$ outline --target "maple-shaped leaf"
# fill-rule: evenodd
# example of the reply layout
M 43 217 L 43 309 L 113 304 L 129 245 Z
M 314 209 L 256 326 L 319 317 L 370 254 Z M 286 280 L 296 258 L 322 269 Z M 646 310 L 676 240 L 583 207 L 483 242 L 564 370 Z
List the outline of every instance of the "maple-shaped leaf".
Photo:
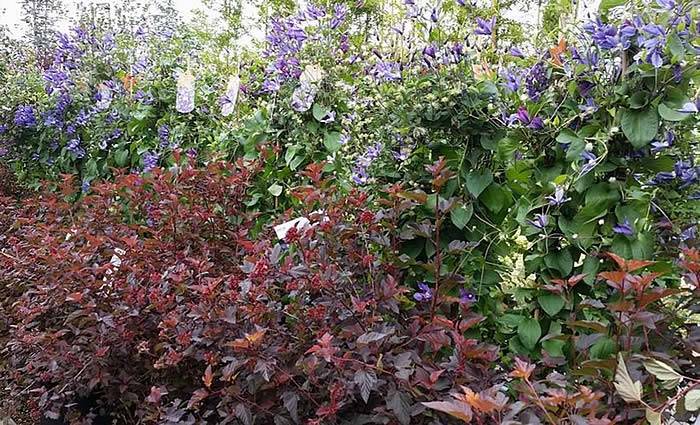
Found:
M 515 359 L 515 369 L 511 372 L 510 372 L 509 376 L 514 377 L 521 378 L 527 380 L 531 375 L 535 368 L 535 365 L 529 363 L 524 361 L 517 357 Z
M 560 67 L 564 66 L 561 60 L 561 54 L 565 52 L 567 47 L 567 43 L 565 39 L 561 38 L 556 46 L 549 49 L 550 54 L 552 63 L 556 66 Z
M 231 342 L 225 345 L 235 348 L 242 349 L 248 349 L 257 346 L 261 343 L 266 332 L 266 329 L 261 328 L 250 334 L 246 333 L 243 338 L 239 338 Z
M 436 401 L 434 402 L 423 402 L 422 404 L 427 407 L 450 415 L 468 423 L 472 420 L 473 413 L 469 405 L 463 402 L 457 401 Z
M 605 254 L 612 259 L 618 266 L 622 271 L 628 272 L 632 272 L 641 268 L 651 265 L 655 264 L 655 261 L 633 260 L 627 260 L 613 253 L 609 252 Z
M 641 382 L 632 380 L 630 376 L 621 353 L 618 353 L 618 363 L 615 375 L 614 385 L 619 395 L 627 402 L 640 402 L 642 395 L 642 387 Z
M 328 333 L 326 333 L 318 340 L 318 344 L 313 345 L 310 349 L 306 351 L 306 354 L 314 354 L 323 358 L 325 361 L 330 363 L 333 356 L 338 350 L 338 348 L 331 346 L 332 342 L 333 336 Z

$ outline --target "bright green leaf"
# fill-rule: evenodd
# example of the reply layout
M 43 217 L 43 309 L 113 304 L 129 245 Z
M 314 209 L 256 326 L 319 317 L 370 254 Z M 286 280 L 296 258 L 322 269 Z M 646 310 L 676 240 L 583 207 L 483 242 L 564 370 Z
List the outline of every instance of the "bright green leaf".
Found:
M 538 321 L 532 318 L 526 318 L 519 323 L 518 330 L 518 336 L 520 340 L 525 347 L 530 350 L 534 349 L 541 336 L 541 329 L 540 325 Z
M 555 316 L 563 307 L 565 303 L 564 299 L 561 295 L 555 294 L 546 294 L 541 296 L 537 299 L 539 304 L 546 313 L 551 316 Z
M 641 148 L 648 144 L 657 134 L 659 123 L 659 118 L 655 108 L 647 108 L 646 109 L 634 110 L 627 109 L 622 111 L 621 116 L 621 124 L 623 132 L 632 145 L 636 148 Z
M 470 203 L 456 208 L 451 211 L 451 220 L 454 225 L 459 229 L 463 229 L 472 217 L 473 211 L 473 207 Z

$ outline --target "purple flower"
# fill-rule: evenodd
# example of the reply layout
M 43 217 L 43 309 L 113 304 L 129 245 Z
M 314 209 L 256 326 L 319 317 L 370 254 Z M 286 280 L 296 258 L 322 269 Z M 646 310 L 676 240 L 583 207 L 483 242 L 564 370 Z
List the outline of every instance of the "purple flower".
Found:
M 355 160 L 355 164 L 352 173 L 352 180 L 358 185 L 363 185 L 368 182 L 369 178 L 367 171 L 374 161 L 380 154 L 383 148 L 381 143 L 378 142 L 371 146 L 361 155 Z
M 425 283 L 419 283 L 418 285 L 419 289 L 413 296 L 414 299 L 419 302 L 426 302 L 432 300 L 433 294 L 431 288 Z
M 531 119 L 529 114 L 527 110 L 524 106 L 520 106 L 516 114 L 515 113 L 515 118 L 522 123 L 522 124 L 527 125 L 530 123 Z
M 86 180 L 83 180 L 81 186 L 81 191 L 82 193 L 86 193 L 89 191 L 90 187 L 90 181 Z
M 679 109 L 678 110 L 679 112 L 688 113 L 694 113 L 698 112 L 700 108 L 699 108 L 697 104 L 693 102 L 687 102 Z
M 335 111 L 328 111 L 324 116 L 319 119 L 320 122 L 325 123 L 330 123 L 335 121 L 336 115 Z
M 476 18 L 477 26 L 474 32 L 477 35 L 492 35 L 493 33 L 496 22 L 496 17 L 494 16 L 488 21 L 478 17 Z
M 656 186 L 670 183 L 675 180 L 676 176 L 674 172 L 658 172 L 652 179 L 649 183 L 649 185 Z
M 524 58 L 525 56 L 523 52 L 517 47 L 516 48 L 515 46 L 510 48 L 509 52 L 511 56 L 519 58 Z
M 526 87 L 529 98 L 533 101 L 539 101 L 542 94 L 545 91 L 549 84 L 549 78 L 546 70 L 542 62 L 539 62 L 532 66 L 526 73 L 524 79 L 526 82 Z
M 281 85 L 279 79 L 275 77 L 271 78 L 265 79 L 262 85 L 262 90 L 267 93 L 273 93 L 278 91 L 281 87 Z
M 437 10 L 436 8 L 432 8 L 430 16 L 430 18 L 433 23 L 437 23 L 439 19 L 439 15 Z
M 628 219 L 627 220 L 626 216 L 622 223 L 618 223 L 617 225 L 613 226 L 613 231 L 617 234 L 628 236 L 632 236 L 634 235 L 634 231 Z
M 579 110 L 586 114 L 591 114 L 597 111 L 599 108 L 592 97 L 587 97 L 586 99 L 586 103 L 582 105 L 578 105 Z
M 545 214 L 535 214 L 535 216 L 534 220 L 528 220 L 528 223 L 537 228 L 541 230 L 545 229 L 549 222 L 549 217 Z
M 460 294 L 459 299 L 461 304 L 471 304 L 477 301 L 477 297 L 474 293 L 463 288 L 460 288 Z
M 504 70 L 502 73 L 502 77 L 504 81 L 503 85 L 511 92 L 517 92 L 520 87 L 520 78 L 517 73 L 510 70 Z
M 550 205 L 555 206 L 560 206 L 567 202 L 572 198 L 566 197 L 566 193 L 565 189 L 561 186 L 556 186 L 554 194 L 546 197 Z
M 159 159 L 159 155 L 155 153 L 149 152 L 145 152 L 142 157 L 143 167 L 142 172 L 147 173 L 151 171 L 157 167 Z
M 672 69 L 673 71 L 674 82 L 677 84 L 681 82 L 682 78 L 682 70 L 681 65 L 678 64 L 674 65 Z
M 397 81 L 401 79 L 401 69 L 398 63 L 380 61 L 371 69 L 370 73 L 375 79 L 389 82 L 392 81 Z
M 697 182 L 700 176 L 700 167 L 694 166 L 692 160 L 685 161 L 681 160 L 674 165 L 674 169 L 675 175 L 681 182 L 679 186 L 680 189 L 683 189 Z
M 334 14 L 330 25 L 332 29 L 335 29 L 342 24 L 346 17 L 348 11 L 347 7 L 343 4 L 336 4 L 334 7 Z
M 651 151 L 655 153 L 659 152 L 663 150 L 672 146 L 675 139 L 675 134 L 671 131 L 667 131 L 665 135 L 665 139 L 662 141 L 655 140 L 651 142 L 651 147 L 652 145 Z
M 579 92 L 582 97 L 587 97 L 591 94 L 590 93 L 595 86 L 595 83 L 585 80 L 583 80 L 578 82 L 577 87 L 578 85 Z
M 314 4 L 309 4 L 306 10 L 306 14 L 310 19 L 315 20 L 325 16 L 326 14 L 325 10 L 322 8 Z
M 541 117 L 537 117 L 531 118 L 528 112 L 522 105 L 509 121 L 512 122 L 515 120 L 520 121 L 524 125 L 531 129 L 539 130 L 544 128 L 544 122 Z
M 169 145 L 170 131 L 169 126 L 164 124 L 164 125 L 159 126 L 158 131 L 158 135 L 160 142 L 160 146 L 162 147 L 166 147 Z
M 583 27 L 586 32 L 590 34 L 594 44 L 604 50 L 610 50 L 615 48 L 620 44 L 620 40 L 617 34 L 617 28 L 611 25 L 604 24 L 599 17 L 596 20 L 587 22 Z
M 37 121 L 34 110 L 31 106 L 25 105 L 21 105 L 16 109 L 14 117 L 14 124 L 20 127 L 29 128 L 35 127 L 37 125 Z
M 651 64 L 657 69 L 662 67 L 663 65 L 662 49 L 659 47 L 653 49 L 647 54 L 646 61 Z
M 692 200 L 700 200 L 700 191 L 696 192 L 695 192 L 687 197 L 689 198 L 687 199 Z
M 81 146 L 81 142 L 79 138 L 74 138 L 69 141 L 66 147 L 67 150 L 78 159 L 80 159 L 84 157 L 86 153 L 84 149 Z
M 542 118 L 538 116 L 535 116 L 528 125 L 528 128 L 536 130 L 540 130 L 544 128 L 544 122 Z
M 432 58 L 436 58 L 436 48 L 434 44 L 430 44 L 424 48 L 422 52 L 424 56 Z
M 681 232 L 680 236 L 682 241 L 684 241 L 693 240 L 697 238 L 697 225 L 694 225 L 687 228 Z

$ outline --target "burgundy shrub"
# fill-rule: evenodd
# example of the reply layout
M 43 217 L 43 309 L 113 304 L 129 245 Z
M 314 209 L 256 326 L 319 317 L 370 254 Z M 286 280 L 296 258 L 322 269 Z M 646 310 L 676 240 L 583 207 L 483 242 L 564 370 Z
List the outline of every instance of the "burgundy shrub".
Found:
M 14 394 L 27 396 L 36 415 L 68 418 L 80 424 L 96 414 L 79 409 L 75 400 L 90 397 L 124 423 L 197 423 L 322 424 L 342 423 L 429 424 L 446 417 L 420 403 L 443 398 L 464 385 L 483 392 L 506 376 L 492 371 L 497 349 L 464 336 L 464 332 L 482 319 L 459 304 L 460 314 L 451 319 L 431 310 L 430 303 L 415 302 L 402 283 L 396 260 L 399 215 L 415 204 L 399 196 L 398 186 L 377 200 L 358 190 L 346 196 L 321 174 L 322 165 L 310 165 L 304 173 L 310 184 L 292 189 L 293 196 L 306 208 L 307 227 L 291 229 L 280 242 L 269 225 L 253 235 L 257 216 L 244 208 L 251 182 L 260 163 L 211 163 L 205 170 L 185 166 L 167 171 L 157 169 L 151 175 L 122 174 L 111 182 L 94 184 L 90 193 L 78 200 L 68 177 L 59 192 L 47 191 L 14 208 L 6 205 L 0 214 L 0 223 L 14 223 L 3 229 L 0 277 L 5 290 L 21 294 L 8 310 L 10 329 L 7 350 L 13 371 L 8 383 Z M 295 218 L 291 213 L 277 222 Z

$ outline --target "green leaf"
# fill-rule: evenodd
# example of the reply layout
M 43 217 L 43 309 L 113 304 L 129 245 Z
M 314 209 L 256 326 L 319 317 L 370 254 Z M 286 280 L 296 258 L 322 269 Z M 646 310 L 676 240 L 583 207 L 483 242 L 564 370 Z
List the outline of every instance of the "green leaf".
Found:
M 526 318 L 519 323 L 518 330 L 518 336 L 523 345 L 529 350 L 533 350 L 541 336 L 541 329 L 540 325 L 538 321 L 532 318 Z
M 479 196 L 493 181 L 493 176 L 489 170 L 486 170 L 482 172 L 472 172 L 468 174 L 465 180 L 465 183 L 468 190 L 475 198 Z
M 602 0 L 599 5 L 599 14 L 602 15 L 607 15 L 610 9 L 621 6 L 625 4 L 627 0 Z
M 546 294 L 541 296 L 537 299 L 539 304 L 546 313 L 551 316 L 555 316 L 563 307 L 565 303 L 564 299 L 561 295 L 553 294 Z
M 283 190 L 283 187 L 277 184 L 272 184 L 272 185 L 268 187 L 268 192 L 274 196 L 275 197 L 279 197 Z
M 649 93 L 643 90 L 636 92 L 630 96 L 629 101 L 630 107 L 633 109 L 640 109 L 647 105 L 649 98 Z
M 504 206 L 506 202 L 506 197 L 503 191 L 500 186 L 496 184 L 492 184 L 486 189 L 480 199 L 486 206 L 491 212 L 496 213 L 500 211 Z
M 118 167 L 125 167 L 127 164 L 128 157 L 129 155 L 129 151 L 125 149 L 122 149 L 115 152 L 115 162 Z
M 685 55 L 685 48 L 678 34 L 674 32 L 668 38 L 668 45 L 669 49 L 672 54 L 674 61 L 679 61 L 683 59 Z
M 590 359 L 594 360 L 599 359 L 606 359 L 613 355 L 616 351 L 616 342 L 607 336 L 603 336 L 590 347 L 589 351 L 589 355 Z
M 473 214 L 473 208 L 472 204 L 466 204 L 468 205 L 463 205 L 456 208 L 451 211 L 451 220 L 454 225 L 460 230 L 464 228 L 471 218 Z
M 666 389 L 676 388 L 683 378 L 684 377 L 674 370 L 667 364 L 652 358 L 644 360 L 643 364 L 646 370 L 653 375 L 659 380 L 662 381 L 662 386 Z
M 633 381 L 630 376 L 621 353 L 618 353 L 618 365 L 615 374 L 615 378 L 614 385 L 619 395 L 627 402 L 632 403 L 641 401 L 642 393 L 642 384 L 638 381 Z
M 590 255 L 585 258 L 582 268 L 582 272 L 586 275 L 583 280 L 586 283 L 590 285 L 594 283 L 596 278 L 597 273 L 600 266 L 600 260 L 594 256 Z
M 664 120 L 669 121 L 675 121 L 673 122 L 681 121 L 691 116 L 693 114 L 689 113 L 680 112 L 667 106 L 665 103 L 659 103 L 658 110 L 659 114 Z
M 330 132 L 325 135 L 323 143 L 326 148 L 329 152 L 333 153 L 339 150 L 342 146 L 340 142 L 341 136 L 341 132 Z
M 690 391 L 685 395 L 685 409 L 691 412 L 696 411 L 700 409 L 700 389 L 694 389 Z
M 330 109 L 324 106 L 317 103 L 314 103 L 312 111 L 313 115 L 316 120 L 321 121 L 330 111 Z
M 568 276 L 572 272 L 573 268 L 573 259 L 568 249 L 563 249 L 549 254 L 544 258 L 546 266 L 550 268 L 558 270 L 562 277 Z
M 568 144 L 574 144 L 578 142 L 583 142 L 583 140 L 573 131 L 569 129 L 563 129 L 559 134 L 556 139 L 557 143 Z
M 646 109 L 634 110 L 627 109 L 622 111 L 621 116 L 621 124 L 623 132 L 632 145 L 636 148 L 641 148 L 648 144 L 657 134 L 659 123 L 659 118 L 655 108 L 647 108 Z
M 563 348 L 565 344 L 565 341 L 557 339 L 549 339 L 551 340 L 546 340 L 542 342 L 542 347 L 550 356 L 555 357 L 565 357 L 563 352 Z

